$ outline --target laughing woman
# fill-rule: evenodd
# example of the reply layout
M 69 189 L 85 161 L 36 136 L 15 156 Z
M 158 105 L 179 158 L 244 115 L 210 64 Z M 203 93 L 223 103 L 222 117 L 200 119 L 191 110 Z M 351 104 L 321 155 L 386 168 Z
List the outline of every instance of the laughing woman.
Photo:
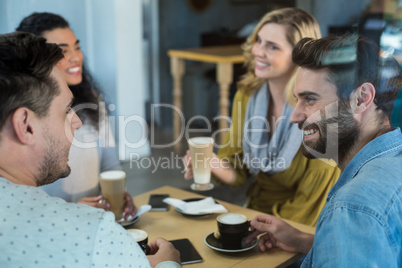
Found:
M 59 15 L 43 12 L 45 13 L 34 13 L 23 19 L 16 30 L 27 32 L 42 36 L 50 43 L 56 43 L 63 49 L 64 57 L 57 65 L 62 72 L 75 98 L 73 105 L 83 123 L 81 128 L 75 131 L 75 139 L 70 151 L 69 162 L 71 173 L 69 177 L 59 180 L 52 184 L 44 186 L 43 189 L 50 195 L 62 198 L 69 202 L 77 202 L 108 210 L 109 204 L 101 202 L 102 198 L 100 194 L 99 173 L 108 170 L 122 170 L 116 153 L 114 138 L 108 125 L 106 109 L 102 109 L 104 102 L 97 87 L 83 64 L 83 57 L 79 41 L 71 30 L 67 21 Z M 125 195 L 125 209 L 126 217 L 135 215 L 136 209 L 129 193 Z
M 334 165 L 330 165 L 318 159 L 308 159 L 301 153 L 301 145 L 304 133 L 295 125 L 290 123 L 289 118 L 293 110 L 292 101 L 292 90 L 297 69 L 291 58 L 293 48 L 299 40 L 305 37 L 320 38 L 320 30 L 315 18 L 305 11 L 295 8 L 285 8 L 268 13 L 261 20 L 243 46 L 244 54 L 248 70 L 238 84 L 238 90 L 233 101 L 232 122 L 229 132 L 223 140 L 222 147 L 218 153 L 219 164 L 211 167 L 212 174 L 217 182 L 232 186 L 243 186 L 249 178 L 255 178 L 247 192 L 247 207 L 312 226 L 316 224 L 320 213 L 326 202 L 327 193 L 336 182 L 340 174 L 340 170 Z M 185 175 L 186 180 L 192 178 L 192 170 L 190 167 Z M 190 162 L 188 153 L 183 161 Z

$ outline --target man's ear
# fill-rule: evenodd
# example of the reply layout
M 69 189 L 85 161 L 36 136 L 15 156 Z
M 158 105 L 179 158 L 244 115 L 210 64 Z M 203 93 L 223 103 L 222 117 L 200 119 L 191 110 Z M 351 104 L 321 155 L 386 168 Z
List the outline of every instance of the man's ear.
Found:
M 356 89 L 354 96 L 355 108 L 354 106 L 355 113 L 361 113 L 363 112 L 372 105 L 374 104 L 375 93 L 376 93 L 374 86 L 370 83 L 365 83 Z
M 36 130 L 35 125 L 37 118 L 33 112 L 27 108 L 23 107 L 21 107 L 14 111 L 14 112 L 11 117 L 11 121 L 13 128 L 18 140 L 22 143 L 25 144 L 33 144 L 35 139 Z

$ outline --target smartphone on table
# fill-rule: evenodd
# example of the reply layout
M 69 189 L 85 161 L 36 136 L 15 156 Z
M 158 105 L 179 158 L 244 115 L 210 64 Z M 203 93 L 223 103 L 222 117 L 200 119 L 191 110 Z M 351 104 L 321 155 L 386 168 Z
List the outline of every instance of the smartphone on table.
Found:
M 180 257 L 182 265 L 183 264 L 188 264 L 193 263 L 202 262 L 203 259 L 194 247 L 192 243 L 187 239 L 180 239 L 176 240 L 172 240 L 170 241 L 180 253 Z
M 164 199 L 169 197 L 171 195 L 167 194 L 151 194 L 149 198 L 148 204 L 152 207 L 150 211 L 167 211 L 168 209 L 168 204 L 164 203 L 163 200 Z

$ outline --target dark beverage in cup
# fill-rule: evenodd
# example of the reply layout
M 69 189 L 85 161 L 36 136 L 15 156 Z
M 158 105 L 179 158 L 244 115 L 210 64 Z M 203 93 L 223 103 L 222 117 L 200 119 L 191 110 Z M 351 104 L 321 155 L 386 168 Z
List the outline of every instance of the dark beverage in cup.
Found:
M 245 215 L 236 213 L 228 213 L 218 216 L 217 219 L 218 228 L 220 235 L 220 240 L 221 238 L 223 248 L 228 249 L 237 249 L 241 248 L 243 237 L 247 236 L 250 225 L 250 223 Z

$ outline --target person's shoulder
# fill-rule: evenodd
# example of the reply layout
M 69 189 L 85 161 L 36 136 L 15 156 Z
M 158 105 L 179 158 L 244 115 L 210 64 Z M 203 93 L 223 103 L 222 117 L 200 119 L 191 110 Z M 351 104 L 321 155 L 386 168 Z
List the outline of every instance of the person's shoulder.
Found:
M 251 95 L 251 94 L 243 90 L 239 89 L 238 89 L 235 94 L 234 98 L 234 102 L 240 102 L 238 101 L 246 102 L 246 104 L 249 99 Z
M 355 211 L 360 211 L 383 217 L 394 207 L 400 207 L 402 210 L 402 181 L 400 177 L 401 172 L 397 173 L 393 168 L 375 164 L 375 160 L 370 167 L 377 167 L 373 169 L 373 168 L 362 167 L 356 175 L 347 183 L 337 191 L 331 203 L 337 206 L 344 206 L 352 209 Z
M 22 205 L 25 202 L 22 200 L 27 200 L 27 203 L 33 204 L 39 202 L 46 199 L 50 197 L 45 193 L 39 187 L 35 187 L 26 185 L 18 184 L 13 183 L 8 180 L 4 178 L 0 177 L 0 196 L 6 200 L 11 202 L 16 201 L 21 202 Z
M 307 159 L 308 165 L 309 168 L 323 170 L 332 170 L 334 169 L 339 170 L 339 168 L 337 166 L 336 162 L 330 159 L 318 158 L 314 159 Z M 303 157 L 305 157 L 304 155 Z
M 341 175 L 341 171 L 337 166 L 336 162 L 332 160 L 328 159 L 307 159 L 303 154 L 301 158 L 299 161 L 305 161 L 306 170 L 310 175 L 314 174 L 318 174 L 315 176 L 324 177 L 333 177 L 337 178 Z
M 59 226 L 59 232 L 63 229 L 70 229 L 74 226 L 80 230 L 85 232 L 89 232 L 100 225 L 104 221 L 114 221 L 114 217 L 113 213 L 104 211 L 104 210 L 91 207 L 83 204 L 71 203 L 57 197 L 53 197 L 44 192 L 42 188 L 22 185 L 17 185 L 10 182 L 0 180 L 0 199 L 4 205 L 0 210 L 4 215 L 8 215 L 7 221 L 11 222 L 26 222 L 34 222 L 44 230 L 49 230 L 53 228 L 49 223 L 50 222 L 55 226 Z
M 67 202 L 62 198 L 50 196 L 39 187 L 33 187 L 21 185 L 14 185 L 10 192 L 14 193 L 15 199 L 23 201 L 38 210 L 49 216 L 52 215 L 56 219 L 62 215 L 64 219 L 68 219 L 69 222 L 81 222 L 85 218 L 87 221 L 98 222 L 105 217 L 110 217 L 114 219 L 113 214 L 110 212 L 106 213 L 103 209 L 94 208 L 88 205 L 71 202 Z
M 113 218 L 114 220 L 114 214 L 111 212 L 106 212 L 105 210 L 98 208 L 96 208 L 83 204 L 71 202 L 67 202 L 64 200 L 60 198 L 56 197 L 50 197 L 49 203 L 53 206 L 61 210 L 62 211 L 66 214 L 71 214 L 76 215 L 76 219 L 80 217 L 77 215 L 81 215 L 87 219 L 98 220 L 96 221 L 102 220 L 105 218 Z
M 358 183 L 363 183 L 380 184 L 385 186 L 383 187 L 394 188 L 400 186 L 402 183 L 401 177 L 402 171 L 402 151 L 398 152 L 399 153 L 379 156 L 368 161 L 364 163 L 356 175 L 354 180 Z
M 96 208 L 83 204 L 67 202 L 59 198 L 52 198 L 51 203 L 44 214 L 48 217 L 53 213 L 53 221 L 59 226 L 66 226 L 66 229 L 79 228 L 81 233 L 89 233 L 93 234 L 97 232 L 106 232 L 113 236 L 113 232 L 121 231 L 120 225 L 115 222 L 115 217 L 113 213 L 105 211 L 102 209 Z

